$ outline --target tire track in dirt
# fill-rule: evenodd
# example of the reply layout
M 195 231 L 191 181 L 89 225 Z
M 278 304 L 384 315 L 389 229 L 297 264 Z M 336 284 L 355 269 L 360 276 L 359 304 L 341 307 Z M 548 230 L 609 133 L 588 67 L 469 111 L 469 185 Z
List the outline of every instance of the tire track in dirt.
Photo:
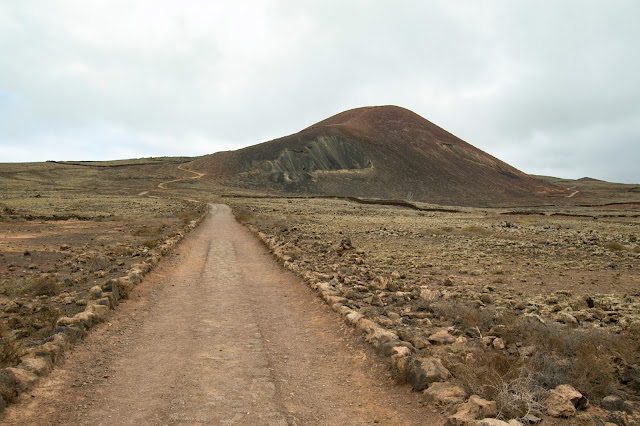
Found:
M 247 229 L 236 223 L 227 206 L 216 205 L 201 226 L 187 236 L 172 254 L 165 258 L 134 293 L 133 299 L 121 305 L 107 324 L 101 325 L 70 354 L 62 366 L 45 379 L 29 394 L 23 394 L 17 404 L 7 408 L 5 424 L 71 424 L 75 425 L 140 424 L 263 424 L 279 425 L 442 424 L 442 418 L 421 405 L 419 395 L 410 393 L 408 386 L 393 385 L 385 366 L 366 343 L 333 312 L 296 276 L 281 269 Z

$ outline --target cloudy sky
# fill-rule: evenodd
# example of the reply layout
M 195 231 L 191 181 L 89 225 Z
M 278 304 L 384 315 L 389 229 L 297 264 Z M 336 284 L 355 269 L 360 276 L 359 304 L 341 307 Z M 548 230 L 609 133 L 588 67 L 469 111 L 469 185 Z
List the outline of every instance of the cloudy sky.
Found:
M 640 183 L 640 2 L 634 0 L 410 1 L 256 0 L 252 1 L 144 0 L 0 0 L 0 162 L 59 160 L 93 160 L 172 155 L 196 155 L 243 147 L 293 133 L 343 110 L 363 106 L 392 104 L 406 107 L 474 145 L 528 173 L 574 178 L 588 176 L 618 182 Z

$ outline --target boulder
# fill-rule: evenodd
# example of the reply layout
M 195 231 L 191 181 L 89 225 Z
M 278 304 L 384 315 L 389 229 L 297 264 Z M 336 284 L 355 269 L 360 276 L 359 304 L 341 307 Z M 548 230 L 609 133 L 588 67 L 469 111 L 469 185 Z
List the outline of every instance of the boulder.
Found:
M 440 359 L 433 357 L 425 357 L 427 358 L 415 359 L 410 360 L 406 367 L 406 377 L 407 381 L 415 391 L 421 391 L 427 388 L 432 383 L 443 381 L 450 377 L 450 372 L 445 368 Z
M 465 390 L 461 386 L 448 382 L 437 382 L 432 384 L 422 393 L 425 395 L 427 402 L 433 403 L 437 405 L 450 405 L 463 403 L 468 396 Z
M 108 280 L 103 286 L 103 291 L 112 292 L 116 299 L 124 299 L 128 298 L 129 292 L 133 289 L 135 285 L 129 277 L 120 277 L 122 278 L 112 279 Z
M 562 417 L 566 418 L 575 416 L 577 409 L 582 409 L 586 407 L 588 403 L 587 399 L 579 392 L 576 389 L 569 385 L 558 385 L 555 389 L 551 390 L 550 394 L 545 401 L 545 405 L 547 409 L 548 414 L 553 417 Z
M 492 341 L 492 345 L 494 349 L 500 350 L 504 350 L 506 345 L 505 346 L 505 341 L 501 338 L 497 338 Z
M 406 383 L 406 367 L 409 361 L 410 361 L 409 357 L 411 353 L 410 349 L 404 346 L 396 346 L 392 349 L 391 362 L 391 372 L 394 379 L 399 383 Z
M 89 291 L 89 295 L 90 299 L 94 300 L 98 299 L 102 297 L 102 289 L 98 286 L 93 286 Z
M 354 326 L 363 318 L 363 315 L 355 311 L 351 311 L 345 316 L 345 320 L 349 325 Z
M 434 344 L 450 344 L 456 341 L 455 337 L 450 334 L 447 330 L 443 329 L 437 332 L 432 334 L 428 337 L 428 341 Z
M 30 358 L 24 359 L 21 363 L 19 367 L 32 373 L 38 376 L 42 376 L 48 374 L 52 369 L 53 365 L 51 361 L 47 358 L 43 357 L 34 357 Z
M 560 311 L 556 316 L 556 321 L 570 326 L 577 327 L 579 324 L 577 319 L 573 315 L 568 312 L 564 311 Z
M 612 411 L 623 411 L 629 414 L 633 413 L 631 406 L 627 403 L 621 397 L 617 395 L 609 395 L 602 399 L 600 406 L 604 409 Z
M 490 401 L 483 399 L 476 395 L 469 397 L 469 401 L 459 406 L 455 414 L 447 418 L 446 426 L 468 426 L 477 424 L 477 420 L 481 419 L 494 418 L 497 414 L 497 403 L 494 401 Z
M 22 368 L 7 368 L 14 376 L 18 390 L 21 392 L 31 389 L 38 379 L 38 376 L 32 372 L 26 370 Z
M 434 301 L 439 299 L 441 295 L 439 291 L 430 289 L 429 287 L 423 286 L 420 290 L 420 298 L 421 298 L 428 301 Z
M 619 426 L 626 426 L 637 425 L 633 420 L 626 412 L 622 411 L 615 411 L 607 414 L 605 421 L 608 423 Z
M 17 397 L 18 393 L 18 382 L 15 376 L 11 370 L 6 368 L 4 369 L 0 369 L 0 400 L 1 398 L 0 404 L 5 403 L 11 402 Z
M 377 276 L 372 280 L 371 285 L 374 288 L 380 290 L 386 290 L 390 284 L 391 280 L 389 278 L 382 276 Z

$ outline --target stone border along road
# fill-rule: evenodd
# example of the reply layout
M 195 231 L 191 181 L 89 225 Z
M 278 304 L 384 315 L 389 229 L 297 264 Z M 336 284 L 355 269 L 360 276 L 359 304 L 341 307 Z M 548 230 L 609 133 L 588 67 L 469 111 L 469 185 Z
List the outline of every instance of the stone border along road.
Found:
M 85 336 L 88 331 L 98 324 L 106 320 L 111 309 L 115 309 L 121 299 L 126 299 L 133 288 L 142 281 L 144 276 L 158 264 L 161 258 L 165 255 L 189 232 L 196 228 L 208 215 L 208 211 L 199 217 L 183 227 L 181 232 L 174 236 L 166 239 L 162 244 L 148 251 L 146 258 L 143 262 L 132 265 L 127 275 L 116 279 L 110 279 L 100 287 L 93 287 L 90 291 L 91 300 L 83 311 L 71 317 L 62 317 L 57 320 L 56 325 L 50 340 L 41 345 L 29 348 L 26 352 L 18 366 L 0 369 L 0 419 L 7 404 L 14 401 L 21 393 L 29 391 L 42 377 L 48 375 L 58 363 L 62 361 L 69 346 Z
M 355 329 L 346 326 L 297 276 L 281 268 L 250 231 L 236 222 L 228 206 L 214 205 L 208 218 L 166 257 L 131 294 L 131 300 L 125 303 L 70 353 L 63 364 L 40 382 L 29 394 L 22 394 L 17 403 L 6 410 L 5 424 L 67 424 L 80 425 L 123 424 L 269 424 L 273 425 L 442 424 L 444 418 L 421 404 L 421 395 L 410 391 L 410 387 L 394 385 L 386 366 Z

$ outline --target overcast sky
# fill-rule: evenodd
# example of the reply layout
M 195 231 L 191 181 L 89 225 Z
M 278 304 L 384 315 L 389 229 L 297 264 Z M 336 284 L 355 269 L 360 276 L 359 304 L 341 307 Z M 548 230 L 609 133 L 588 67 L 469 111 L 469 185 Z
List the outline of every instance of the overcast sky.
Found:
M 363 106 L 392 104 L 408 108 L 475 146 L 528 173 L 574 178 L 586 177 L 640 184 L 640 2 L 633 0 L 414 1 L 280 0 L 265 1 L 73 0 L 0 0 L 0 162 L 59 160 L 94 160 L 179 155 L 193 156 L 252 145 L 295 132 L 343 110 Z

